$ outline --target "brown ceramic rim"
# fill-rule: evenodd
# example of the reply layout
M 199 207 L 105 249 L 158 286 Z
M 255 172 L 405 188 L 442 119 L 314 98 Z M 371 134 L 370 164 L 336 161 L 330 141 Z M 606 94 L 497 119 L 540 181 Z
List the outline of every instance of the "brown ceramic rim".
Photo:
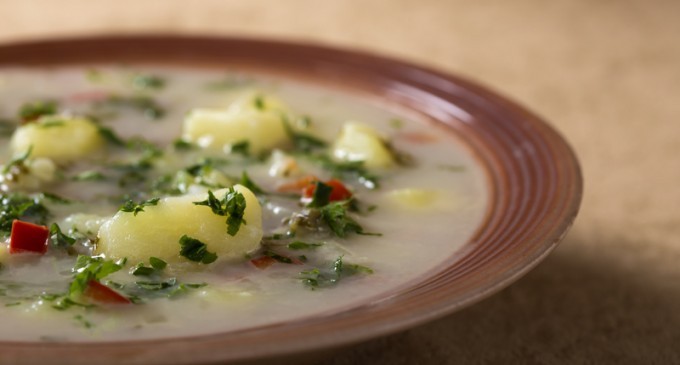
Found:
M 161 35 L 103 36 L 15 43 L 0 46 L 0 70 L 8 65 L 45 66 L 65 64 L 150 62 L 216 66 L 230 69 L 244 67 L 280 73 L 289 77 L 333 84 L 414 113 L 463 137 L 487 172 L 491 199 L 486 219 L 475 235 L 450 263 L 437 268 L 426 277 L 390 295 L 335 314 L 226 333 L 183 338 L 128 342 L 90 343 L 40 343 L 0 342 L 0 364 L 66 363 L 71 364 L 204 364 L 265 359 L 340 346 L 395 332 L 432 320 L 476 302 L 504 288 L 534 267 L 554 248 L 570 227 L 578 211 L 582 194 L 582 178 L 576 157 L 566 142 L 548 125 L 529 111 L 485 88 L 459 77 L 400 61 L 366 53 L 316 45 L 252 39 Z

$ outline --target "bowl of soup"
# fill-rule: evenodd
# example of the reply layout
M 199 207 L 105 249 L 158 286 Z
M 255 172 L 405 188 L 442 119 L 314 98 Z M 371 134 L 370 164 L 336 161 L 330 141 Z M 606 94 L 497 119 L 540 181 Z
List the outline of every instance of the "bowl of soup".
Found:
M 581 179 L 577 160 L 566 142 L 542 120 L 519 106 L 467 80 L 403 62 L 369 54 L 314 45 L 248 39 L 163 36 L 114 36 L 0 45 L 0 298 L 2 363 L 14 364 L 43 362 L 84 363 L 194 364 L 268 360 L 328 349 L 398 331 L 458 310 L 502 289 L 528 271 L 552 250 L 574 220 L 581 198 Z

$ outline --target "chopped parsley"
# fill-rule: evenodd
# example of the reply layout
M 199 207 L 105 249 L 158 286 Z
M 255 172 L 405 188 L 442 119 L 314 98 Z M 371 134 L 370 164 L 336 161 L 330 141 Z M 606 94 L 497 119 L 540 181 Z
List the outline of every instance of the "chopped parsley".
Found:
M 194 144 L 188 141 L 181 139 L 175 139 L 177 140 L 173 141 L 173 146 L 175 150 L 180 151 L 187 151 L 192 149 L 196 147 L 195 146 Z
M 73 176 L 71 180 L 78 181 L 105 181 L 107 178 L 104 174 L 98 171 L 90 170 L 86 171 L 84 171 Z
M 33 121 L 43 116 L 48 115 L 53 115 L 57 113 L 58 105 L 56 101 L 50 100 L 41 100 L 37 101 L 31 102 L 25 104 L 20 107 L 18 114 L 19 119 L 25 123 L 28 122 Z
M 292 259 L 290 258 L 277 253 L 270 250 L 264 251 L 264 255 L 273 259 L 277 261 L 278 262 L 288 264 L 292 264 L 294 263 Z
M 131 200 L 126 201 L 119 209 L 120 211 L 124 212 L 133 213 L 135 217 L 139 212 L 144 212 L 144 208 L 150 206 L 156 206 L 160 200 L 160 198 L 151 198 L 153 199 L 146 200 L 139 203 L 136 203 Z
M 12 134 L 16 127 L 15 123 L 13 121 L 6 119 L 0 119 L 0 136 L 8 136 Z
M 14 158 L 6 165 L 4 167 L 0 173 L 4 175 L 5 174 L 10 174 L 14 175 L 28 171 L 27 170 L 26 162 L 31 155 L 33 150 L 32 144 L 24 153 Z
M 369 172 L 364 165 L 364 161 L 351 161 L 343 162 L 335 161 L 328 156 L 323 154 L 319 155 L 315 155 L 305 156 L 319 165 L 324 169 L 330 172 L 334 177 L 341 178 L 344 180 L 351 178 L 356 180 L 367 189 L 375 189 L 379 187 L 379 178 L 375 175 Z
M 111 260 L 106 260 L 100 256 L 93 256 L 79 255 L 77 258 L 76 263 L 73 269 L 74 275 L 73 280 L 69 287 L 69 293 L 71 296 L 81 294 L 84 292 L 88 284 L 92 280 L 96 280 L 98 281 L 105 277 L 122 269 L 121 263 L 118 263 Z
M 97 103 L 99 107 L 128 108 L 141 112 L 147 119 L 156 120 L 163 118 L 166 112 L 162 106 L 154 99 L 148 96 L 139 95 L 131 96 L 125 96 L 113 95 L 106 99 Z
M 317 268 L 300 272 L 300 279 L 304 285 L 313 290 L 320 288 L 327 288 L 335 285 L 343 278 L 358 274 L 372 274 L 374 271 L 368 267 L 355 264 L 348 264 L 343 262 L 343 256 L 340 256 L 332 263 L 329 269 L 322 270 Z
M 300 241 L 295 241 L 288 244 L 287 247 L 292 250 L 304 250 L 313 249 L 325 245 L 322 243 L 308 243 Z
M 204 264 L 209 264 L 213 262 L 217 259 L 217 254 L 207 251 L 207 245 L 199 240 L 190 237 L 186 235 L 184 235 L 180 238 L 179 243 L 181 248 L 180 251 L 180 255 L 192 261 Z
M 114 132 L 113 129 L 106 127 L 102 126 L 98 126 L 98 131 L 103 138 L 108 142 L 116 146 L 122 147 L 126 146 L 127 142 L 125 141 Z
M 245 170 L 242 173 L 242 178 L 241 176 L 240 184 L 244 186 L 250 190 L 255 194 L 259 195 L 263 195 L 267 193 L 253 181 L 249 176 Z
M 60 228 L 58 224 L 54 223 L 50 227 L 50 240 L 53 245 L 60 247 L 70 247 L 74 245 L 76 241 L 76 239 L 63 233 Z
M 310 134 L 294 130 L 290 124 L 286 116 L 282 116 L 282 122 L 286 133 L 292 142 L 296 150 L 303 152 L 308 152 L 314 149 L 327 147 L 328 143 Z
M 265 110 L 265 103 L 264 99 L 261 95 L 257 95 L 253 100 L 254 106 L 256 109 L 261 111 Z
M 311 202 L 308 205 L 308 207 L 315 208 L 319 208 L 328 205 L 330 202 L 330 197 L 334 187 L 327 185 L 320 181 L 316 181 L 314 191 Z
M 39 198 L 35 198 L 17 193 L 11 194 L 0 194 L 0 236 L 10 235 L 13 220 L 22 220 L 43 225 L 45 225 L 50 212 L 41 202 Z
M 322 207 L 320 210 L 322 219 L 336 236 L 342 238 L 346 237 L 349 233 L 355 233 L 363 235 L 372 235 L 379 236 L 382 234 L 376 233 L 370 233 L 364 232 L 363 227 L 347 214 L 348 201 L 342 201 L 340 202 L 334 202 Z
M 140 89 L 153 90 L 158 90 L 163 89 L 166 85 L 166 80 L 162 77 L 155 75 L 139 74 L 134 76 L 132 82 L 135 87 Z
M 241 225 L 247 223 L 244 218 L 244 215 L 246 207 L 246 201 L 243 194 L 230 187 L 222 200 L 217 199 L 210 189 L 208 192 L 208 199 L 200 202 L 194 202 L 193 204 L 201 206 L 206 206 L 210 207 L 213 213 L 220 216 L 227 216 L 227 233 L 232 236 L 235 236 L 239 230 Z
M 246 157 L 250 156 L 250 143 L 248 140 L 244 140 L 232 144 L 230 147 L 230 152 L 236 154 L 240 154 Z
M 138 276 L 150 276 L 158 273 L 164 269 L 168 265 L 165 261 L 159 258 L 155 257 L 150 257 L 149 262 L 150 266 L 145 266 L 144 263 L 140 263 L 129 270 L 131 275 Z

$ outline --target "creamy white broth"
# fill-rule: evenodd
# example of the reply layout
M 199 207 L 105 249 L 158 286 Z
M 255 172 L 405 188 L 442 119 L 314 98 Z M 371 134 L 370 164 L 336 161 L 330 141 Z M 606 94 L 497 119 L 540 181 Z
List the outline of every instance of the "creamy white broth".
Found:
M 0 119 L 14 118 L 22 104 L 39 99 L 58 99 L 60 109 L 78 115 L 92 112 L 92 103 L 81 99 L 102 92 L 128 95 L 137 92 L 130 81 L 135 73 L 159 75 L 167 82 L 162 89 L 148 92 L 167 112 L 160 120 L 150 120 L 137 110 L 116 110 L 117 116 L 100 121 L 125 139 L 139 135 L 159 145 L 165 153 L 152 178 L 192 164 L 202 151 L 175 153 L 171 145 L 182 133 L 182 120 L 191 109 L 198 107 L 226 107 L 237 97 L 250 90 L 279 97 L 298 115 L 307 115 L 312 119 L 311 133 L 329 142 L 335 139 L 345 120 L 355 120 L 371 125 L 387 137 L 396 149 L 412 155 L 415 165 L 374 171 L 380 178 L 380 187 L 370 191 L 354 180 L 344 180 L 364 209 L 361 214 L 352 214 L 367 232 L 382 233 L 380 237 L 351 234 L 346 238 L 297 236 L 302 241 L 325 241 L 324 245 L 315 249 L 295 252 L 310 259 L 302 265 L 277 263 L 263 270 L 254 267 L 248 260 L 204 266 L 201 270 L 169 266 L 163 277 L 175 277 L 182 283 L 206 283 L 203 287 L 189 289 L 180 297 L 151 299 L 142 304 L 88 308 L 73 307 L 61 311 L 52 308 L 52 302 L 37 297 L 41 292 L 52 293 L 64 292 L 72 279 L 75 256 L 51 247 L 45 256 L 0 254 L 0 293 L 0 314 L 3 318 L 0 340 L 57 341 L 108 341 L 172 337 L 228 331 L 337 312 L 370 300 L 375 300 L 416 279 L 452 257 L 470 238 L 483 218 L 487 205 L 485 176 L 467 150 L 457 139 L 422 122 L 408 120 L 385 109 L 341 92 L 301 83 L 237 73 L 166 68 L 97 66 L 95 74 L 83 68 L 27 69 L 3 69 L 0 73 Z M 115 214 L 121 203 L 105 197 L 124 194 L 126 189 L 107 182 L 58 182 L 38 189 L 85 202 L 68 205 L 45 203 L 55 214 L 48 220 L 68 229 L 66 216 L 75 212 L 89 213 L 107 218 Z M 326 267 L 341 254 L 345 263 L 371 267 L 373 274 L 359 274 L 344 278 L 332 287 L 311 290 L 300 281 L 300 271 Z M 233 162 L 218 168 L 231 176 L 239 176 L 243 170 L 266 191 L 274 191 L 282 179 L 269 176 L 270 162 L 247 164 L 241 160 L 224 155 Z M 280 230 L 281 220 L 300 207 L 288 197 L 264 197 L 263 207 L 265 236 Z M 436 199 L 424 207 L 412 208 L 394 201 L 390 192 L 406 188 L 436 191 Z M 64 174 L 70 176 L 90 168 L 92 161 L 110 160 L 123 153 L 107 146 L 106 151 L 88 157 L 89 161 L 58 168 Z M 105 278 L 127 284 L 140 279 L 129 274 L 128 269 L 137 262 L 128 262 L 124 269 Z M 325 180 L 331 175 L 311 162 L 299 159 L 302 169 Z M 12 157 L 8 136 L 0 136 L 0 164 L 6 164 Z M 405 137 L 410 133 L 423 133 L 432 137 L 434 141 L 415 142 Z M 229 80 L 229 87 L 217 90 L 206 85 Z M 8 238 L 0 248 L 7 252 Z

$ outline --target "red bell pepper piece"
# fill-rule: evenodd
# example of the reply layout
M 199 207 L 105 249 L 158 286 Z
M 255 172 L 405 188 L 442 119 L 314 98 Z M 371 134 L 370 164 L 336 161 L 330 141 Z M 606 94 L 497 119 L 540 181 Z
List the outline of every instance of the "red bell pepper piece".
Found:
M 88 284 L 83 293 L 87 297 L 93 300 L 101 303 L 112 304 L 129 304 L 132 302 L 128 298 L 122 295 L 105 285 L 95 280 L 90 280 Z
M 325 182 L 324 183 L 332 188 L 329 198 L 330 202 L 346 200 L 352 197 L 352 194 L 346 187 L 342 182 L 336 179 L 332 179 Z M 316 187 L 316 180 L 304 187 L 302 194 L 304 198 L 312 198 L 314 194 Z
M 26 252 L 30 252 L 42 254 L 46 254 L 49 235 L 49 227 L 38 225 L 18 220 L 14 220 L 12 225 L 9 249 L 10 254 L 14 254 Z

